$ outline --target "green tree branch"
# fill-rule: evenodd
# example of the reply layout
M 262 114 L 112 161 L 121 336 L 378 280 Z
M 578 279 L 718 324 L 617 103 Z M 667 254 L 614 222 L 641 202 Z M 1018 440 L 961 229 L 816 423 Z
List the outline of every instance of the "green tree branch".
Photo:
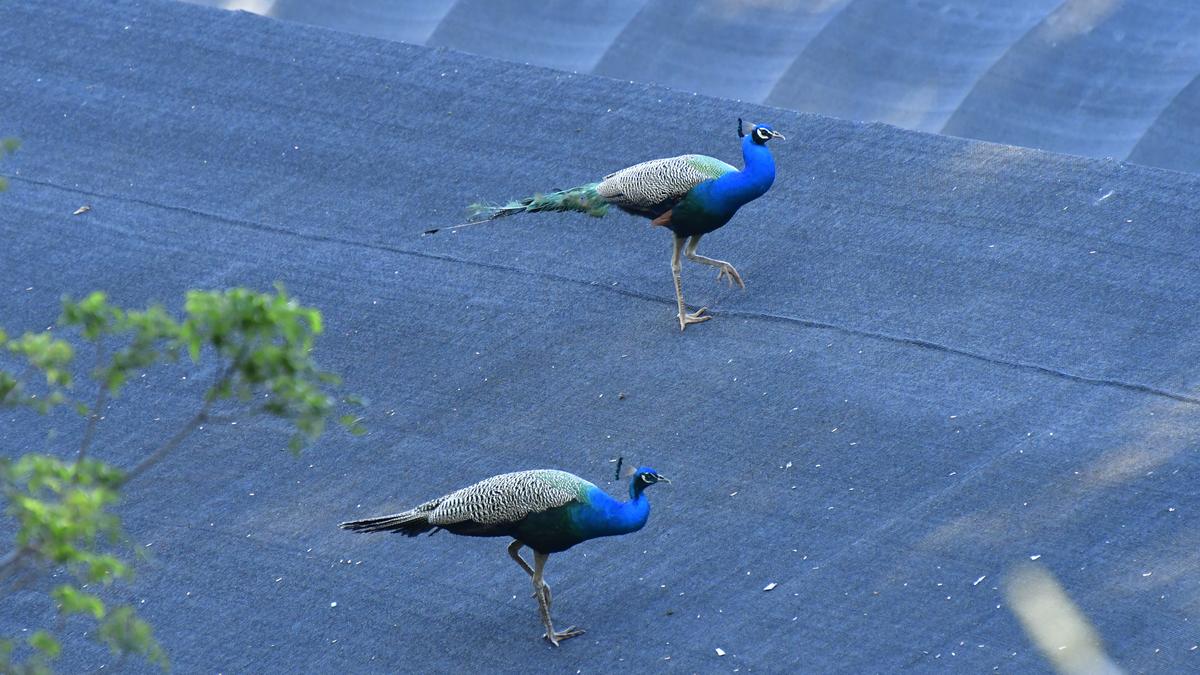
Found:
M 299 305 L 278 286 L 273 294 L 236 288 L 224 291 L 189 291 L 180 320 L 158 307 L 130 311 L 110 304 L 103 293 L 93 293 L 80 300 L 64 299 L 59 325 L 94 345 L 96 364 L 89 374 L 96 388 L 93 405 L 75 404 L 85 419 L 80 444 L 71 463 L 48 455 L 30 454 L 15 460 L 0 460 L 0 484 L 8 515 L 18 523 L 13 548 L 0 558 L 0 582 L 11 579 L 16 572 L 30 567 L 47 574 L 65 566 L 80 583 L 106 585 L 131 576 L 133 568 L 116 554 L 125 538 L 119 518 L 111 512 L 123 488 L 178 450 L 223 404 L 288 420 L 296 430 L 287 444 L 295 452 L 322 433 L 327 419 L 340 407 L 362 405 L 355 397 L 334 397 L 339 378 L 318 368 L 311 357 L 312 344 L 323 329 L 319 311 Z M 99 436 L 104 409 L 130 379 L 149 367 L 177 362 L 184 353 L 193 364 L 214 360 L 218 374 L 199 402 L 199 408 L 183 426 L 125 473 L 89 456 Z M 71 343 L 43 331 L 11 338 L 0 330 L 0 351 L 26 363 L 21 377 L 0 369 L 0 406 L 25 406 L 43 414 L 70 400 L 75 385 L 70 370 L 77 351 Z M 165 667 L 168 659 L 149 628 L 130 607 L 108 607 L 97 597 L 69 584 L 59 586 L 50 594 L 61 616 L 84 615 L 98 621 L 95 637 L 109 646 L 119 663 L 132 654 Z M 26 641 L 27 660 L 17 663 L 18 646 L 12 640 L 0 640 L 0 672 L 45 672 L 62 649 L 52 633 L 40 630 Z M 340 422 L 354 434 L 363 433 L 360 417 L 344 413 Z M 33 393 L 25 382 L 38 372 L 45 379 L 46 393 Z

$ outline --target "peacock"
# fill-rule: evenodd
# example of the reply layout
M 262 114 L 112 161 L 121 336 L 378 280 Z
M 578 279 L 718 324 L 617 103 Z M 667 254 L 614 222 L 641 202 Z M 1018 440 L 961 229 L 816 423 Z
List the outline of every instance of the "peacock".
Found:
M 455 229 L 521 213 L 548 211 L 577 211 L 596 217 L 603 217 L 611 204 L 629 213 L 650 218 L 653 225 L 665 226 L 673 232 L 673 251 L 671 263 L 681 332 L 687 325 L 710 320 L 706 306 L 688 314 L 683 297 L 681 279 L 681 253 L 694 262 L 718 268 L 717 279 L 746 288 L 742 278 L 731 263 L 698 255 L 696 250 L 702 236 L 724 226 L 742 206 L 766 193 L 774 182 L 776 165 L 766 142 L 786 138 L 766 125 L 746 124 L 739 117 L 738 126 L 745 166 L 741 171 L 723 161 L 706 155 L 690 154 L 643 162 L 608 175 L 603 180 L 497 205 L 476 204 L 471 206 L 472 220 L 447 229 Z M 433 234 L 444 228 L 435 228 L 424 233 Z
M 573 626 L 563 631 L 555 632 L 550 618 L 551 592 L 543 577 L 544 568 L 550 554 L 564 551 L 588 539 L 631 533 L 640 530 L 648 520 L 649 504 L 644 492 L 648 486 L 669 480 L 650 467 L 628 468 L 622 473 L 618 462 L 618 475 L 629 479 L 629 501 L 620 502 L 592 483 L 566 471 L 547 469 L 522 471 L 497 475 L 397 514 L 340 523 L 340 528 L 360 532 L 391 532 L 413 537 L 425 532 L 444 530 L 460 535 L 486 537 L 513 537 L 507 553 L 531 577 L 546 637 L 555 647 L 562 640 L 581 635 L 584 631 Z M 532 567 L 519 553 L 525 545 L 534 551 Z

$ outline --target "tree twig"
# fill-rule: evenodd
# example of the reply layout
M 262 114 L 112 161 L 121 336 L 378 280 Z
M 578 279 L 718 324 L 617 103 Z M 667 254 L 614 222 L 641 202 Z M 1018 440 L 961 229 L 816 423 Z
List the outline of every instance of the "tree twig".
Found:
M 232 377 L 236 361 L 228 365 L 210 388 L 206 390 L 203 404 L 199 411 L 174 435 L 150 455 L 143 459 L 124 476 L 122 484 L 127 483 L 143 473 L 161 460 L 183 442 L 188 436 L 209 419 L 209 412 L 216 398 L 213 394 L 228 380 Z
M 138 464 L 125 474 L 121 482 L 125 484 L 137 477 L 156 464 L 177 447 L 194 431 L 206 421 L 211 405 L 211 401 L 206 401 L 199 411 L 174 435 L 150 455 L 141 460 Z
M 33 550 L 26 546 L 16 548 L 0 558 L 0 578 L 7 578 L 12 568 L 15 567 Z
M 97 424 L 101 415 L 101 410 L 106 403 L 108 392 L 108 383 L 103 381 L 98 383 L 96 400 L 91 410 L 78 453 L 77 452 L 76 467 L 80 464 L 85 457 L 94 437 Z M 102 342 L 103 338 L 99 337 L 95 344 L 95 357 L 97 370 L 101 367 L 105 359 L 105 350 Z
M 101 384 L 98 389 L 97 396 L 86 426 L 79 450 L 77 454 L 76 464 L 78 465 L 86 456 L 88 450 L 95 435 L 95 431 L 101 416 L 101 410 L 107 401 L 108 387 L 106 384 Z

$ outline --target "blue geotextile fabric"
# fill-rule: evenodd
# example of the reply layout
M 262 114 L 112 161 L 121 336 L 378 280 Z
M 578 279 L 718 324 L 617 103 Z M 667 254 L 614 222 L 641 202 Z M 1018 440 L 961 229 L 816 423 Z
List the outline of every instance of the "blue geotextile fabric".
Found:
M 1128 157 L 1133 162 L 1183 171 L 1200 172 L 1200 135 L 1195 130 L 1200 129 L 1200 77 L 1199 75 L 1173 98 L 1170 104 L 1162 111 L 1143 135 Z
M 1200 177 L 865 125 L 551 71 L 159 0 L 57 1 L 0 4 L 0 134 L 21 137 L 23 148 L 2 164 L 11 189 L 0 197 L 0 324 L 14 333 L 52 325 L 60 296 L 104 289 L 123 305 L 178 304 L 186 289 L 282 284 L 327 317 L 316 358 L 371 402 L 364 438 L 331 433 L 297 459 L 284 452 L 285 430 L 274 424 L 211 426 L 132 486 L 122 510 L 129 532 L 150 555 L 134 581 L 105 595 L 135 604 L 168 650 L 177 672 L 897 672 L 1042 672 L 1047 667 L 1010 612 L 1001 585 L 1011 566 L 1038 555 L 1096 625 L 1114 659 L 1135 673 L 1196 669 L 1194 621 L 1200 599 L 1198 358 Z M 548 562 L 556 622 L 589 630 L 556 650 L 544 643 L 527 577 L 504 554 L 504 540 L 367 536 L 337 530 L 338 521 L 401 509 L 497 472 L 558 466 L 608 487 L 616 456 L 653 466 L 676 482 L 653 489 L 650 523 L 638 534 L 586 543 Z M 644 159 L 695 151 L 737 162 L 737 116 L 783 130 L 776 187 L 703 242 L 700 252 L 734 262 L 748 283 L 744 292 L 718 286 L 709 268 L 685 267 L 684 293 L 716 317 L 681 334 L 675 321 L 667 234 L 631 217 L 540 214 L 426 238 L 419 231 L 459 221 L 465 204 L 578 184 Z M 185 418 L 210 372 L 188 370 L 151 373 L 110 406 L 95 453 L 127 467 Z M 80 433 L 69 414 L 46 422 L 6 411 L 0 421 L 2 452 L 57 451 Z M 52 620 L 36 588 L 4 596 L 0 635 Z M 62 672 L 92 671 L 109 660 L 72 620 Z
M 1095 157 L 1114 158 L 1175 170 L 1200 171 L 1200 100 L 1200 3 L 1156 0 L 823 0 L 558 0 L 533 3 L 513 0 L 274 0 L 253 5 L 269 16 L 417 44 L 447 47 L 513 61 L 611 77 L 848 119 L 885 122 L 907 128 Z M 224 0 L 186 0 L 216 6 L 230 5 Z
M 612 45 L 614 39 L 639 12 L 645 0 L 542 0 L 534 6 L 524 0 L 456 0 L 423 45 L 467 49 L 472 53 L 556 68 L 569 71 L 588 72 Z
M 342 0 L 274 0 L 269 6 L 270 16 L 280 19 L 323 26 L 327 28 L 416 44 L 422 44 L 437 27 L 454 4 L 456 0 L 356 0 L 349 2 Z M 199 3 L 223 7 L 229 4 L 222 0 L 195 0 Z
M 762 102 L 812 39 L 846 7 L 846 2 L 735 3 L 724 0 L 646 0 L 641 9 L 613 41 L 591 72 L 616 78 L 654 83 L 685 91 L 757 102 Z
M 786 71 L 780 74 L 769 96 L 758 99 L 781 107 L 816 112 L 847 119 L 882 121 L 917 130 L 938 132 L 981 78 L 1023 36 L 1062 3 L 1058 0 L 1009 0 L 1001 3 L 988 0 L 957 0 L 951 4 L 888 0 L 852 0 L 799 52 Z M 1055 54 L 1044 54 L 1027 76 L 1035 81 L 1056 69 Z M 1089 72 L 1093 79 L 1102 78 L 1106 73 Z
M 1196 65 L 1200 64 L 1200 13 L 1191 2 L 1104 2 L 1063 2 L 1043 21 L 1010 46 L 976 82 L 940 131 L 944 133 L 1099 157 L 1127 158 L 1163 111 L 1188 100 L 1177 98 L 1199 75 Z M 1190 144 L 1198 129 L 1193 125 L 1187 133 L 1175 135 L 1179 143 Z M 1166 159 L 1160 166 L 1176 168 L 1181 161 Z

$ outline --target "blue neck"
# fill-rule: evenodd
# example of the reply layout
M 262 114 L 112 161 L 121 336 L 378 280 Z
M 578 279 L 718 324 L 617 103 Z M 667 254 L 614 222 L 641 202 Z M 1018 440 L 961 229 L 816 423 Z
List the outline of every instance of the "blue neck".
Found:
M 638 479 L 636 475 L 630 479 L 629 492 L 630 503 L 634 502 L 640 499 L 645 501 L 644 492 L 647 483 Z
M 728 173 L 713 182 L 712 194 L 735 207 L 739 207 L 765 194 L 773 183 L 775 176 L 775 165 L 772 154 L 765 144 L 754 143 L 752 135 L 748 134 L 742 138 L 742 145 L 744 168 L 740 171 Z
M 606 536 L 624 534 L 640 530 L 646 523 L 650 509 L 648 499 L 643 492 L 644 484 L 634 478 L 630 487 L 630 500 L 623 502 L 615 499 L 599 488 L 592 493 L 589 506 L 580 510 L 576 517 L 581 528 L 591 536 Z
M 650 507 L 648 499 L 644 492 L 646 484 L 635 477 L 630 481 L 629 500 L 620 504 L 614 519 L 614 525 L 621 528 L 621 533 L 637 531 L 644 526 L 648 518 Z

